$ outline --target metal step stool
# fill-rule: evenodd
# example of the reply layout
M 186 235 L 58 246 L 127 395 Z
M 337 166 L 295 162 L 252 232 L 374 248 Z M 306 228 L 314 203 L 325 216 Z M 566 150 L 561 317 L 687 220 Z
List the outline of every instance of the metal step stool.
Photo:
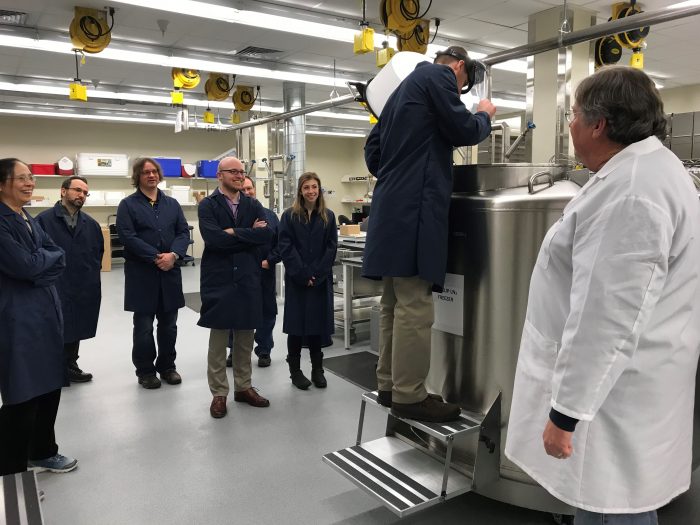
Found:
M 323 456 L 323 460 L 362 489 L 379 499 L 382 503 L 400 517 L 404 517 L 472 490 L 474 477 L 473 472 L 466 473 L 455 470 L 451 465 L 453 448 L 456 442 L 466 439 L 475 439 L 477 448 L 483 420 L 480 416 L 462 411 L 459 419 L 448 423 L 433 423 L 416 421 L 393 416 L 388 408 L 377 403 L 377 391 L 363 393 L 362 398 L 356 445 Z M 388 413 L 386 436 L 362 444 L 362 438 L 365 410 L 367 403 Z M 407 427 L 418 436 L 427 436 L 444 445 L 444 450 L 429 446 L 416 446 L 416 442 L 405 439 L 400 430 Z
M 44 524 L 41 509 L 35 474 L 32 470 L 20 473 L 2 476 L 0 478 L 0 522 L 9 525 L 39 525 Z

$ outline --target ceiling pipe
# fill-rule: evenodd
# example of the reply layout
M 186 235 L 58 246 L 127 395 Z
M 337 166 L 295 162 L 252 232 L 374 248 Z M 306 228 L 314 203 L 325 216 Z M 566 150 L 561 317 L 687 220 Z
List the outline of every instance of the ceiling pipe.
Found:
M 692 6 L 684 8 L 656 10 L 658 11 L 645 12 L 613 21 L 597 25 L 574 32 L 528 44 L 489 55 L 479 61 L 488 65 L 492 65 L 537 54 L 548 51 L 585 42 L 601 37 L 624 32 L 629 30 L 671 21 L 700 14 L 700 6 Z
M 297 109 L 254 120 L 234 125 L 228 128 L 229 132 L 265 124 L 315 112 L 332 107 L 348 104 L 355 101 L 355 96 L 351 94 L 335 98 L 322 102 Z

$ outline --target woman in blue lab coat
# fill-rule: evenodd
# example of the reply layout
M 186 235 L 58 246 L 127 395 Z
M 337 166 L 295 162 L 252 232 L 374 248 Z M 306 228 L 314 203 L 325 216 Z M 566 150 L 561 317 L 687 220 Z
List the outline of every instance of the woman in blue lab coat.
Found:
M 300 177 L 294 205 L 283 213 L 279 229 L 278 249 L 285 267 L 285 302 L 283 330 L 288 336 L 288 361 L 292 382 L 296 387 L 305 390 L 312 384 L 300 370 L 300 359 L 302 344 L 308 345 L 312 364 L 312 381 L 317 388 L 326 388 L 326 382 L 322 365 L 323 355 L 321 348 L 334 332 L 332 266 L 335 259 L 337 247 L 337 229 L 334 213 L 326 208 L 318 175 L 309 171 Z
M 65 472 L 74 469 L 78 461 L 61 455 L 55 442 L 54 427 L 62 386 L 67 385 L 63 353 L 63 323 L 60 303 L 54 284 L 65 268 L 64 251 L 54 244 L 38 223 L 23 208 L 31 199 L 35 185 L 33 176 L 25 163 L 13 158 L 0 159 L 0 335 L 0 393 L 2 400 L 0 411 L 0 476 L 25 471 L 28 465 L 43 470 Z

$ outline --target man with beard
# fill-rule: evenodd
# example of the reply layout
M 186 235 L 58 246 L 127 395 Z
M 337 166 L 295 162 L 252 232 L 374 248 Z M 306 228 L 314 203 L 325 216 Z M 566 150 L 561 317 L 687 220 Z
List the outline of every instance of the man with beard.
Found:
M 104 244 L 101 228 L 94 219 L 81 210 L 89 194 L 87 179 L 77 176 L 72 176 L 63 181 L 61 188 L 61 200 L 56 203 L 53 209 L 42 212 L 37 218 L 41 225 L 54 242 L 64 250 L 66 255 L 66 268 L 63 274 L 56 282 L 56 288 L 61 301 L 64 324 L 64 350 L 69 379 L 72 383 L 92 381 L 92 374 L 81 371 L 78 362 L 80 341 L 95 337 L 101 300 L 101 284 L 100 275 Z
M 234 157 L 225 157 L 219 162 L 217 174 L 219 186 L 213 193 L 201 201 L 198 209 L 199 227 L 205 245 L 201 265 L 201 279 L 200 292 L 202 304 L 198 325 L 210 329 L 207 378 L 213 399 L 210 408 L 211 417 L 218 418 L 226 416 L 229 385 L 226 373 L 226 348 L 230 331 L 233 331 L 233 344 L 234 400 L 258 407 L 267 407 L 270 403 L 253 388 L 251 382 L 251 356 L 254 340 L 254 331 L 262 325 L 263 317 L 261 277 L 261 266 L 258 249 L 270 242 L 272 236 L 262 204 L 241 192 L 246 175 L 242 162 Z
M 258 367 L 268 367 L 271 363 L 271 351 L 274 345 L 273 332 L 277 317 L 276 280 L 276 264 L 280 262 L 281 258 L 277 250 L 277 241 L 279 225 L 279 220 L 273 211 L 263 207 L 267 224 L 272 232 L 271 242 L 257 248 L 261 263 L 261 278 L 263 309 L 263 321 L 261 326 L 255 330 L 255 341 L 256 345 L 254 351 L 258 358 Z M 242 193 L 256 200 L 256 186 L 252 178 L 246 176 L 243 183 Z M 226 363 L 228 367 L 232 367 L 232 353 L 229 353 Z

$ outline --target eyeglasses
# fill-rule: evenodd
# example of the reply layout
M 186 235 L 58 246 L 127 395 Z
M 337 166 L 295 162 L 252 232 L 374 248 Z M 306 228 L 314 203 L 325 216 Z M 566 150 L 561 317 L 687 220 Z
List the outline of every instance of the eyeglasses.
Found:
M 143 170 L 141 173 L 141 175 L 147 175 L 158 174 L 158 170 L 156 169 L 152 169 L 148 170 Z
M 574 119 L 575 119 L 579 112 L 577 111 L 569 110 L 571 111 L 566 111 L 564 114 L 566 119 L 568 123 L 572 123 Z
M 11 179 L 16 180 L 22 182 L 20 183 L 34 182 L 35 180 L 34 176 L 31 174 L 27 174 L 29 175 L 23 175 L 8 177 Z
M 244 177 L 245 173 L 246 173 L 245 170 L 237 169 L 219 169 L 218 171 L 221 173 L 228 173 L 232 175 L 240 177 Z
M 89 197 L 90 195 L 90 193 L 86 190 L 80 189 L 82 188 L 69 187 L 68 189 L 84 195 L 85 197 Z

